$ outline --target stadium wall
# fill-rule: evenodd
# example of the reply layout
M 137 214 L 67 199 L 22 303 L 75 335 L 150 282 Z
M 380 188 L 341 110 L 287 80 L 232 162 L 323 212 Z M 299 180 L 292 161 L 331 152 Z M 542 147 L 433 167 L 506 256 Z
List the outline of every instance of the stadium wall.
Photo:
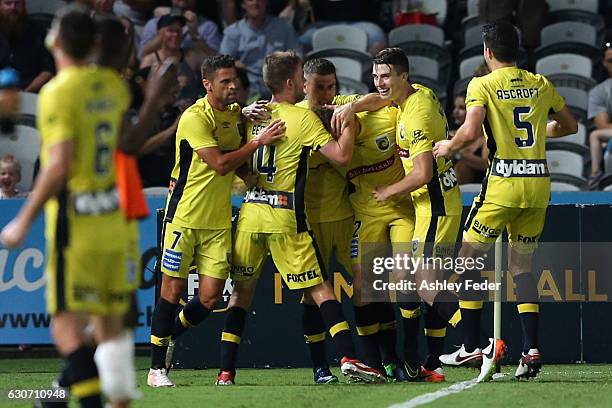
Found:
M 609 340 L 612 336 L 612 326 L 607 324 L 612 313 L 612 304 L 599 289 L 593 289 L 586 271 L 577 272 L 577 282 L 569 292 L 565 283 L 554 279 L 545 286 L 548 296 L 554 297 L 555 289 L 563 301 L 542 304 L 540 339 L 547 363 L 563 363 L 583 362 L 594 363 L 612 363 L 612 351 Z M 15 251 L 0 250 L 0 345 L 31 344 L 51 344 L 48 328 L 49 318 L 45 311 L 43 266 L 44 260 L 44 224 L 41 216 L 36 223 L 22 248 Z M 273 263 L 267 261 L 254 304 L 250 312 L 240 351 L 239 366 L 251 367 L 282 366 L 300 367 L 309 365 L 308 354 L 302 338 L 300 296 L 282 287 L 280 276 L 274 273 Z M 612 193 L 554 193 L 542 241 L 572 243 L 609 242 L 612 230 Z M 218 312 L 202 326 L 188 332 L 181 338 L 175 354 L 178 367 L 193 368 L 213 367 L 218 365 L 219 347 L 218 337 L 223 323 L 223 308 L 231 293 L 231 283 L 227 282 Z M 136 335 L 137 343 L 148 343 L 152 313 L 155 300 L 155 276 L 153 272 L 156 254 L 156 218 L 152 216 L 140 223 L 143 269 L 142 273 L 143 281 L 138 293 L 140 314 Z M 511 359 L 519 359 L 521 340 L 520 324 L 514 303 L 503 303 L 502 334 L 510 347 Z M 352 309 L 347 297 L 351 290 L 337 265 L 333 264 L 334 288 L 342 298 L 346 314 L 352 319 Z M 22 204 L 22 200 L 0 200 L 0 225 L 4 225 L 15 215 Z M 492 331 L 492 304 L 485 305 L 483 339 Z M 448 329 L 447 349 L 460 342 L 456 330 Z M 164 198 L 149 198 L 149 208 L 163 208 Z M 192 275 L 189 282 L 189 296 L 197 292 L 197 275 Z M 467 210 L 473 196 L 465 194 L 463 199 Z M 329 344 L 330 358 L 334 347 Z M 583 294 L 585 301 L 567 299 L 579 299 Z M 240 199 L 236 198 L 234 204 L 239 205 Z

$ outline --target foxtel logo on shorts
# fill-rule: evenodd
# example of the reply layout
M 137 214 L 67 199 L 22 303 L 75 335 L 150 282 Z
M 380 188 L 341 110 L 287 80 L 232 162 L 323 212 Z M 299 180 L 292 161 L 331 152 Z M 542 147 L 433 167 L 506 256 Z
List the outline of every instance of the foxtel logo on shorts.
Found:
M 495 176 L 504 177 L 547 177 L 549 174 L 546 159 L 535 159 L 531 160 L 523 159 L 496 159 L 493 160 L 491 173 Z
M 291 273 L 287 274 L 287 282 L 297 282 L 295 283 L 305 282 L 311 280 L 316 279 L 320 277 L 316 270 L 309 270 L 311 271 L 301 272 L 303 273 L 293 274 Z
M 294 208 L 294 198 L 293 193 L 281 191 L 269 191 L 255 187 L 254 188 L 246 192 L 244 199 L 244 203 L 250 203 L 267 204 L 275 208 L 292 209 Z

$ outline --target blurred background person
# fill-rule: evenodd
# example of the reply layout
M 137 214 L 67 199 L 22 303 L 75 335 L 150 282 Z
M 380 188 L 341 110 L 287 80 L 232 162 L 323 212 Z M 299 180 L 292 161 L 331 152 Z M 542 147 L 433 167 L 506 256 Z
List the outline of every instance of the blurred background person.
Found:
M 0 161 L 0 199 L 13 198 L 19 197 L 20 194 L 16 187 L 21 179 L 21 166 L 18 160 L 13 155 L 5 155 Z
M 484 138 L 478 138 L 474 142 L 458 152 L 453 156 L 454 168 L 459 184 L 477 183 L 481 183 L 485 175 L 488 165 L 488 150 Z M 452 113 L 452 130 L 448 133 L 452 138 L 459 127 L 465 122 L 466 114 L 465 95 L 457 95 L 454 100 L 454 105 Z
M 38 92 L 42 86 L 50 80 L 55 72 L 53 58 L 44 45 L 46 30 L 42 25 L 30 19 L 27 13 L 24 0 L 0 0 L 0 68 L 11 67 L 18 71 L 20 76 L 19 88 L 27 92 Z

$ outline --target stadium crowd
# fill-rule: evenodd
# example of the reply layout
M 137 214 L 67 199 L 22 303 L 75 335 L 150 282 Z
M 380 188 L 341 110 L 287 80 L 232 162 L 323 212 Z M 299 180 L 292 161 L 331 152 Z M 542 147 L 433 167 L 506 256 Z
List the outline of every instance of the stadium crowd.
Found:
M 420 78 L 419 61 L 413 62 L 416 76 L 437 92 L 449 116 L 451 130 L 461 125 L 461 106 L 468 79 L 488 73 L 482 59 L 464 69 L 457 69 L 469 59 L 476 59 L 480 51 L 473 52 L 463 34 L 472 26 L 500 19 L 511 21 L 521 28 L 523 53 L 519 65 L 534 72 L 540 55 L 540 40 L 543 27 L 565 18 L 546 12 L 552 8 L 546 1 L 448 1 L 440 8 L 438 1 L 390 0 L 335 0 L 227 0 L 207 1 L 185 0 L 73 0 L 92 6 L 98 15 L 117 15 L 124 25 L 131 42 L 130 66 L 125 75 L 133 94 L 131 112 L 137 112 L 143 100 L 143 92 L 149 72 L 168 57 L 177 64 L 180 87 L 166 102 L 164 112 L 156 121 L 157 132 L 141 150 L 139 161 L 144 187 L 167 186 L 174 159 L 174 138 L 181 113 L 203 94 L 199 67 L 204 57 L 220 53 L 235 56 L 240 70 L 240 103 L 244 105 L 258 99 L 267 99 L 271 96 L 262 79 L 263 58 L 273 51 L 292 49 L 304 57 L 313 51 L 313 35 L 318 29 L 336 24 L 346 24 L 367 34 L 366 54 L 372 56 L 390 43 L 392 30 L 402 26 L 426 23 L 444 28 L 443 50 L 450 56 L 449 68 L 444 68 L 440 57 L 440 75 L 435 86 L 427 82 L 429 78 Z M 608 185 L 604 157 L 608 160 L 612 146 L 607 144 L 610 137 L 611 111 L 612 52 L 609 41 L 610 27 L 602 26 L 592 46 L 604 51 L 590 54 L 593 67 L 588 103 L 573 103 L 589 134 L 579 132 L 576 151 L 581 155 L 584 167 L 579 170 L 558 170 L 573 176 L 570 181 L 582 189 L 599 189 Z M 35 94 L 55 73 L 53 61 L 43 42 L 53 16 L 40 8 L 37 0 L 0 0 L 0 69 L 11 66 L 20 73 L 19 90 Z M 479 184 L 484 176 L 486 148 L 474 145 L 455 155 L 461 184 Z M 347 89 L 354 92 L 374 89 L 368 65 L 363 65 L 359 86 Z M 608 1 L 600 1 L 598 11 L 605 21 L 609 21 L 612 7 Z M 572 78 L 560 77 L 557 85 L 573 87 Z M 576 53 L 570 48 L 559 48 L 553 54 Z M 419 55 L 418 49 L 407 54 Z M 570 15 L 567 20 L 580 18 Z

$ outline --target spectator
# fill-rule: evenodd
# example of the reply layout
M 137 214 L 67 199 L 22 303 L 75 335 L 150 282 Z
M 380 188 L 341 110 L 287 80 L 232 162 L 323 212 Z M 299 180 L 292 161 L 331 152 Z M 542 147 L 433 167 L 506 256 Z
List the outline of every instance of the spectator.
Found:
M 596 188 L 604 173 L 601 168 L 602 150 L 602 144 L 612 139 L 612 44 L 608 42 L 604 45 L 602 64 L 608 73 L 609 78 L 592 88 L 589 94 L 588 113 L 588 119 L 593 120 L 596 130 L 590 133 L 589 138 L 591 154 L 591 173 L 588 179 L 589 188 Z
M 0 69 L 9 66 L 18 71 L 20 75 L 20 89 L 29 92 L 38 92 L 43 85 L 51 79 L 54 73 L 54 61 L 44 45 L 46 30 L 28 17 L 25 6 L 25 0 L 0 0 Z
M 516 24 L 521 29 L 521 46 L 528 49 L 534 49 L 540 45 L 540 33 L 543 26 L 545 16 L 548 10 L 548 6 L 545 0 L 479 0 L 479 20 L 481 24 L 490 23 L 501 20 Z
M 191 102 L 195 101 L 199 93 L 198 80 L 195 73 L 199 70 L 199 67 L 204 57 L 203 54 L 194 49 L 185 49 L 181 47 L 182 41 L 182 30 L 185 23 L 185 18 L 180 15 L 164 15 L 157 21 L 158 31 L 158 36 L 161 42 L 159 50 L 153 52 L 143 57 L 139 68 L 153 67 L 157 66 L 167 59 L 169 59 L 176 64 L 179 75 L 179 81 L 181 88 L 178 99 L 187 99 Z
M 243 107 L 247 105 L 250 92 L 250 84 L 247 71 L 243 68 L 238 68 L 236 69 L 238 81 L 236 85 L 237 102 Z
M 483 58 L 483 60 L 476 68 L 474 72 L 474 77 L 481 77 L 489 74 L 491 71 L 487 64 L 486 63 Z
M 138 153 L 138 160 L 139 172 L 141 176 L 143 187 L 167 187 L 169 184 L 171 171 L 174 165 L 175 145 L 175 137 L 179 119 L 182 111 L 175 103 L 180 88 L 176 87 L 166 94 L 163 101 L 163 111 L 157 118 L 153 131 Z M 150 68 L 145 68 L 137 71 L 129 84 L 133 94 L 132 105 L 127 113 L 129 118 L 136 117 L 146 96 L 147 82 L 150 72 Z
M 185 19 L 188 29 L 181 45 L 185 49 L 195 48 L 201 51 L 205 56 L 216 54 L 221 42 L 221 35 L 217 26 L 214 22 L 201 16 L 196 13 L 195 0 L 172 0 L 172 8 L 165 7 L 156 9 L 156 17 L 154 17 L 145 24 L 141 37 L 139 48 L 139 55 L 143 57 L 148 54 L 157 50 L 161 47 L 161 40 L 157 28 L 160 17 L 167 14 L 182 15 Z
M 220 49 L 220 54 L 227 54 L 235 57 L 237 66 L 245 68 L 248 73 L 248 78 L 251 85 L 251 96 L 258 95 L 262 97 L 269 97 L 270 93 L 263 81 L 262 69 L 265 56 L 275 51 L 292 49 L 301 54 L 302 50 L 295 31 L 286 21 L 278 17 L 267 15 L 266 10 L 266 0 L 242 0 L 242 7 L 245 13 L 244 18 L 226 27 Z
M 122 16 L 127 18 L 135 24 L 142 26 L 146 23 L 148 16 L 150 16 L 156 2 L 149 0 L 118 0 L 114 2 L 113 11 L 117 16 Z
M 0 161 L 0 199 L 13 198 L 20 196 L 20 192 L 15 188 L 21 179 L 21 166 L 18 160 L 13 155 L 5 155 Z
M 368 21 L 379 15 L 379 3 L 369 0 L 304 0 L 299 2 L 312 8 L 313 17 L 315 21 L 307 27 L 305 32 L 300 37 L 300 41 L 306 49 L 312 49 L 312 39 L 314 31 L 322 27 L 333 24 L 348 24 L 365 31 L 368 37 L 367 50 L 370 55 L 374 56 L 386 46 L 386 33 L 377 25 Z
M 478 138 L 474 142 L 458 152 L 453 156 L 454 168 L 459 184 L 477 183 L 481 183 L 485 175 L 488 165 L 488 151 L 484 138 Z M 454 129 L 448 133 L 453 137 L 457 129 L 465 122 L 466 114 L 465 95 L 457 95 L 454 101 L 454 108 L 452 112 L 453 124 Z

